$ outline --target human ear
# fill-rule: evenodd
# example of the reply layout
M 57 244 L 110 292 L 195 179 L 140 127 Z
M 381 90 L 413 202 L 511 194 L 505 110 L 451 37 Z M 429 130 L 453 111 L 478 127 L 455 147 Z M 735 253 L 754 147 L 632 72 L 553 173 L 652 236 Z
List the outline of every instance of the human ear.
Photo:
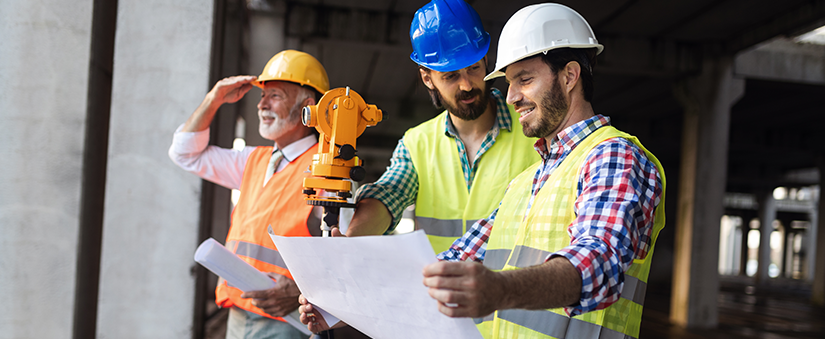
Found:
M 434 88 L 430 74 L 426 70 L 419 68 L 420 75 L 423 83 L 428 89 L 433 90 Z
M 569 61 L 565 67 L 562 72 L 565 78 L 564 81 L 565 86 L 568 93 L 572 91 L 580 80 L 581 70 L 581 66 L 578 62 L 574 61 Z

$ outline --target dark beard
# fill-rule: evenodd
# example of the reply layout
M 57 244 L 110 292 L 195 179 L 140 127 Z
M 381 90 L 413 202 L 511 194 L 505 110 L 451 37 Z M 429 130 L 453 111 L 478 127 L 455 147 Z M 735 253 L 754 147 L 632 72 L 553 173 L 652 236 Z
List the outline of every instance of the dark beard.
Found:
M 461 91 L 456 95 L 455 102 L 458 107 L 454 107 L 445 101 L 437 89 L 431 89 L 431 95 L 437 96 L 437 101 L 443 105 L 451 114 L 460 119 L 467 121 L 471 121 L 480 117 L 485 111 L 491 99 L 491 88 L 486 81 L 483 90 L 475 88 L 469 92 L 465 91 Z M 472 98 L 478 96 L 478 100 L 469 105 L 464 105 L 459 100 Z
M 525 136 L 530 137 L 544 138 L 549 136 L 558 127 L 568 111 L 569 107 L 562 93 L 561 87 L 558 81 L 553 81 L 554 84 L 551 90 L 545 92 L 542 96 L 540 106 L 542 113 L 535 126 L 523 126 L 523 132 Z M 517 107 L 520 106 L 518 102 L 513 106 Z

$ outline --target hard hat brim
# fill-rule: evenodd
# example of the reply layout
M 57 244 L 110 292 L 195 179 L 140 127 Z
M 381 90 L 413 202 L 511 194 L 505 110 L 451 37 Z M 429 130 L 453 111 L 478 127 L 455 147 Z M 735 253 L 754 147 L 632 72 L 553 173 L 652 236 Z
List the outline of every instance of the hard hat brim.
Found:
M 496 78 L 505 76 L 503 69 L 513 64 L 541 53 L 545 53 L 555 49 L 566 48 L 578 48 L 582 49 L 591 48 L 595 48 L 597 51 L 596 55 L 600 54 L 604 49 L 603 45 L 599 44 L 595 44 L 577 45 L 572 44 L 570 45 L 560 45 L 536 51 L 532 53 L 526 54 L 515 59 L 502 64 L 497 62 L 496 68 L 489 74 L 485 76 L 484 81 L 488 81 Z
M 418 59 L 415 50 L 410 55 L 410 59 L 419 65 L 439 72 L 450 72 L 459 70 L 470 66 L 476 63 L 485 57 L 489 49 L 490 39 L 487 39 L 485 45 L 477 51 L 478 52 L 471 56 L 462 57 L 461 60 L 454 59 L 447 62 L 439 63 L 428 63 Z
M 302 87 L 307 86 L 311 88 L 319 93 L 323 94 L 327 91 L 321 89 L 320 87 L 309 83 L 303 83 L 295 81 L 283 79 L 262 79 L 259 79 L 251 82 L 253 85 L 262 89 L 265 87 L 265 83 L 268 82 L 278 81 L 291 83 Z

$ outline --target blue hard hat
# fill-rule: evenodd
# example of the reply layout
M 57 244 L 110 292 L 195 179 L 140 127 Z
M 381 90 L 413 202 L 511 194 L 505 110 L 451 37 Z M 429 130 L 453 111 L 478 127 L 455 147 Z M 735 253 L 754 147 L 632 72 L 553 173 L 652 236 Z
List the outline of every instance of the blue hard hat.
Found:
M 410 29 L 410 37 L 413 49 L 410 58 L 419 65 L 441 72 L 455 71 L 469 66 L 481 60 L 487 53 L 490 43 L 490 36 L 484 29 L 479 16 L 475 10 L 463 0 L 433 0 L 415 12 Z

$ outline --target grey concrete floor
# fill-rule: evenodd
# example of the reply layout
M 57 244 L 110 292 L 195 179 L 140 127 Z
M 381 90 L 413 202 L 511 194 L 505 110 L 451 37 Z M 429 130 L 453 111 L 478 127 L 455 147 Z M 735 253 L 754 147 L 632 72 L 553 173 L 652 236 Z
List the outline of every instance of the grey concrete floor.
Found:
M 810 287 L 795 281 L 775 281 L 766 287 L 756 287 L 748 279 L 723 279 L 718 297 L 719 315 L 719 326 L 714 329 L 694 329 L 688 330 L 669 323 L 669 295 L 663 294 L 648 293 L 646 300 L 657 300 L 650 305 L 646 305 L 642 323 L 640 339 L 655 338 L 694 339 L 749 338 L 778 339 L 825 338 L 825 309 L 812 306 L 810 302 Z
M 825 309 L 812 306 L 810 302 L 810 287 L 795 281 L 778 281 L 766 287 L 756 287 L 749 279 L 729 278 L 723 280 L 718 298 L 719 306 L 719 326 L 714 329 L 685 329 L 669 323 L 669 290 L 660 289 L 648 292 L 641 328 L 640 339 L 720 339 L 724 338 L 795 339 L 825 339 Z M 207 322 L 206 339 L 221 339 L 225 338 L 226 310 L 218 310 Z

